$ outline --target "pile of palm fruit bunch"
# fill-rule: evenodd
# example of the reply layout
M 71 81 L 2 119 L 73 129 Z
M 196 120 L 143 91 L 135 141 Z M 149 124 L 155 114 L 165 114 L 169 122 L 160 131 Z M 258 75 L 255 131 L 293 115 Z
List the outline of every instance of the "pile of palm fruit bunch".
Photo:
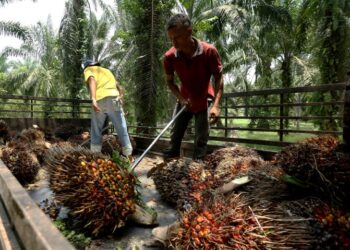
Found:
M 340 203 L 348 202 L 350 195 L 350 154 L 338 150 L 339 140 L 332 136 L 322 136 L 309 139 L 287 147 L 275 156 L 274 163 L 276 166 L 280 166 L 288 176 L 287 182 L 288 181 L 297 185 L 307 190 L 329 198 Z
M 203 249 L 207 250 L 226 249 L 308 249 L 312 241 L 312 236 L 307 221 L 301 217 L 286 214 L 283 210 L 272 204 L 261 206 L 250 206 L 250 200 L 242 194 L 234 194 L 226 198 L 219 196 L 207 196 L 205 203 L 190 208 L 182 213 L 178 230 L 172 232 L 168 240 L 167 245 L 169 249 Z
M 204 201 L 203 196 L 205 192 L 210 192 L 237 177 L 248 174 L 249 170 L 257 169 L 264 164 L 262 159 L 254 150 L 236 146 L 228 148 L 219 149 L 206 156 L 205 160 L 197 162 L 180 159 L 161 164 L 153 170 L 151 176 L 155 183 L 157 189 L 164 200 L 171 203 L 176 204 L 179 209 L 182 209 L 185 204 L 201 203 Z
M 8 142 L 7 147 L 2 150 L 2 154 L 1 158 L 5 164 L 17 179 L 22 185 L 28 184 L 33 182 L 40 168 L 40 164 L 43 158 L 44 153 L 48 146 L 45 144 L 44 135 L 42 131 L 35 129 L 24 129 L 19 135 Z
M 82 228 L 87 233 L 96 236 L 108 233 L 112 233 L 118 228 L 124 226 L 129 215 L 133 214 L 138 196 L 135 190 L 136 181 L 136 177 L 128 171 L 129 162 L 125 159 L 115 154 L 112 159 L 100 153 L 94 153 L 87 149 L 79 147 L 64 146 L 66 147 L 54 147 L 50 149 L 45 160 L 49 174 L 49 185 L 54 194 L 55 199 L 59 204 L 68 208 L 78 227 Z
M 14 147 L 5 147 L 2 151 L 1 159 L 8 168 L 21 184 L 24 185 L 34 182 L 36 176 L 40 168 L 39 162 L 35 154 L 29 150 L 22 149 L 20 150 Z
M 113 152 L 118 151 L 121 155 L 122 151 L 122 147 L 119 139 L 118 136 L 110 134 L 104 134 L 102 138 L 102 147 L 101 152 L 106 155 L 111 156 L 113 155 Z M 85 147 L 89 147 L 90 143 L 89 141 L 90 137 L 90 133 L 85 131 L 77 135 L 73 135 L 69 137 L 67 141 L 71 143 L 76 146 L 81 145 Z M 135 140 L 131 137 L 130 136 L 130 140 L 132 144 L 133 148 L 137 147 L 136 146 Z
M 26 145 L 29 146 L 30 150 L 36 155 L 38 159 L 40 164 L 43 163 L 45 153 L 50 146 L 45 140 L 45 136 L 44 132 L 38 129 L 31 128 L 22 130 L 20 135 L 23 139 L 23 140 L 27 141 Z

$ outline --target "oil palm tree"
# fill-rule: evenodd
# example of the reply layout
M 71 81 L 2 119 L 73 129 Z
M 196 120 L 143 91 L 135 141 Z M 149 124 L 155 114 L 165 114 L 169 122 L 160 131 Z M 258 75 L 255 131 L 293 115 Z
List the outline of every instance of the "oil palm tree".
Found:
M 165 27 L 165 21 L 170 15 L 170 10 L 173 5 L 173 1 L 151 0 L 153 1 L 126 0 L 121 2 L 124 10 L 128 10 L 127 19 L 131 21 L 127 24 L 128 30 L 124 31 L 127 35 L 126 41 L 128 46 L 133 48 L 130 59 L 128 62 L 129 67 L 128 76 L 129 87 L 127 90 L 132 94 L 135 105 L 135 117 L 138 125 L 145 125 L 151 127 L 155 127 L 157 120 L 169 113 L 169 97 L 162 73 L 161 58 L 167 47 Z M 148 133 L 151 131 L 139 131 Z
M 28 29 L 18 22 L 8 21 L 0 21 L 0 35 L 6 35 L 15 37 L 24 41 L 28 39 L 30 37 L 29 34 Z M 6 4 L 7 4 L 14 1 L 11 0 L 0 0 L 0 8 Z M 32 1 L 35 2 L 35 0 Z
M 57 37 L 54 33 L 50 19 L 49 19 L 46 25 L 39 22 L 38 24 L 30 29 L 30 42 L 26 41 L 19 49 L 9 48 L 5 49 L 4 53 L 12 55 L 15 54 L 24 56 L 22 60 L 12 63 L 12 70 L 8 72 L 3 82 L 5 89 L 16 91 L 11 93 L 14 93 L 25 95 L 40 96 L 55 97 L 64 97 L 65 87 L 61 84 L 60 69 L 60 65 L 58 55 Z
M 329 84 L 347 81 L 347 74 L 350 64 L 350 27 L 349 23 L 350 13 L 350 2 L 338 0 L 334 1 L 328 0 L 314 1 L 316 0 L 304 0 L 302 4 L 301 15 L 301 27 L 304 27 L 302 35 L 307 38 L 311 49 L 309 51 L 313 56 L 314 61 L 319 70 L 320 74 L 319 79 L 322 84 Z M 316 107 L 310 112 L 316 112 L 331 116 L 335 114 L 340 110 L 336 107 L 328 106 Z M 334 119 L 317 122 L 321 129 L 330 130 L 335 130 L 341 124 L 336 124 Z M 328 98 L 326 93 L 318 93 L 313 100 L 316 101 L 324 101 Z M 331 92 L 331 99 L 337 100 L 341 97 L 335 92 Z

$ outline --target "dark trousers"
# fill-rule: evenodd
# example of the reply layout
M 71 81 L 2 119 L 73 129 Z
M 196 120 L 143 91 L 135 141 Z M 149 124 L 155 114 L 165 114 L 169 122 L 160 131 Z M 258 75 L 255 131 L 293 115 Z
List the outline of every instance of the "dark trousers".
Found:
M 196 159 L 202 158 L 206 155 L 207 144 L 209 135 L 208 112 L 207 110 L 201 111 L 203 112 L 194 113 L 184 110 L 186 111 L 182 112 L 176 120 L 173 129 L 172 127 L 171 142 L 171 151 L 176 152 L 180 152 L 181 143 L 190 120 L 191 120 L 194 115 L 195 121 L 195 128 L 194 149 L 193 158 Z M 177 112 L 182 108 L 178 103 L 176 111 Z

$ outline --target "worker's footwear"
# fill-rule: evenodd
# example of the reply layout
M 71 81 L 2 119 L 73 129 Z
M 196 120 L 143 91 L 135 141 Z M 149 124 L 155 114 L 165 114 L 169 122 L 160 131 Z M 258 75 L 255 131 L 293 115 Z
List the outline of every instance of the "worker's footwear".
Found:
M 132 155 L 130 155 L 127 157 L 130 162 L 131 163 L 132 163 L 136 160 L 135 159 Z
M 172 159 L 172 158 L 176 158 L 180 157 L 180 152 L 171 150 L 172 149 L 168 149 L 164 151 L 163 152 L 163 156 L 165 160 Z

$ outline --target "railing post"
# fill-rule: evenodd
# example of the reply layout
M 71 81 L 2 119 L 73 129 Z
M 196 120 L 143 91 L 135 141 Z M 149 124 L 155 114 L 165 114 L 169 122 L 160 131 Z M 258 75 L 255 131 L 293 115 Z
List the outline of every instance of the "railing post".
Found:
M 228 104 L 227 99 L 229 98 L 225 97 L 225 138 L 229 137 L 228 136 L 228 129 L 227 131 L 228 123 L 228 117 L 227 119 L 228 115 Z
M 35 116 L 33 114 L 34 110 L 33 103 L 33 99 L 31 99 L 30 102 L 30 107 L 31 111 L 30 116 L 32 118 Z
M 346 148 L 350 148 L 350 74 L 349 76 L 345 91 L 344 105 L 343 120 L 343 138 Z
M 280 95 L 280 123 L 279 130 L 280 128 L 279 135 L 279 141 L 283 142 L 283 137 L 284 131 L 283 133 L 284 127 L 284 121 L 283 117 L 284 113 L 284 95 L 282 92 Z
M 80 110 L 79 99 L 75 98 L 72 101 L 72 118 L 79 118 L 80 116 Z

